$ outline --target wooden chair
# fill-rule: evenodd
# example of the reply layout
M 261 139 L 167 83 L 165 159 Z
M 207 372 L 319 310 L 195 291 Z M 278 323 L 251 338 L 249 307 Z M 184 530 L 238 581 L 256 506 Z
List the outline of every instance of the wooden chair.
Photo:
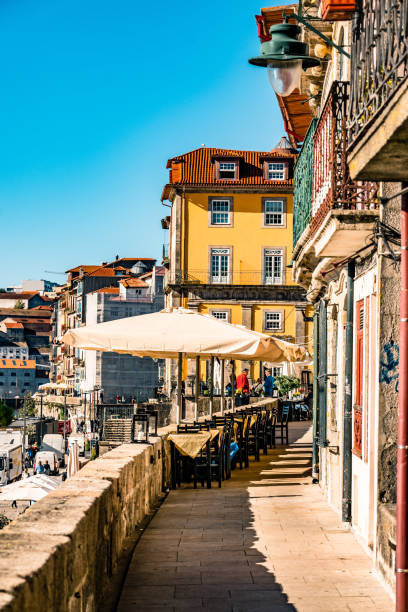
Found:
M 275 438 L 279 439 L 282 445 L 288 445 L 288 423 L 289 419 L 290 405 L 286 404 L 283 404 L 282 407 L 280 421 L 277 422 L 276 429 L 281 433 L 275 433 Z

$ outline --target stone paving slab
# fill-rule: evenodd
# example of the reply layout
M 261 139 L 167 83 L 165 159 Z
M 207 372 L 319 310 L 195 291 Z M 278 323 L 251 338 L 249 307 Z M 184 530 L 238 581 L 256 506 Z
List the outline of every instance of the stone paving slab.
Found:
M 305 424 L 291 424 L 291 446 L 271 451 L 257 463 L 252 462 L 247 470 L 234 470 L 231 480 L 224 482 L 222 488 L 202 489 L 182 488 L 170 493 L 137 545 L 127 575 L 117 612 L 181 611 L 246 612 L 392 612 L 394 604 L 371 571 L 372 563 L 351 533 L 327 505 L 318 486 L 312 484 L 310 473 L 311 459 L 310 430 Z

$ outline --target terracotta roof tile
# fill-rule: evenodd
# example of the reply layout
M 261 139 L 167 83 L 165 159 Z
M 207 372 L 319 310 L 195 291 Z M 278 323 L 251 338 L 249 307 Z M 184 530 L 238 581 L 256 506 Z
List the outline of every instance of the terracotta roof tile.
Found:
M 120 282 L 124 287 L 131 288 L 145 288 L 150 286 L 145 282 L 139 278 L 127 278 L 129 279 L 124 279 Z
M 92 292 L 95 293 L 102 293 L 118 295 L 119 293 L 119 288 L 117 287 L 104 287 Z
M 10 329 L 24 329 L 24 327 L 21 323 L 17 322 L 5 322 L 5 326 Z
M 201 147 L 200 148 L 172 158 L 168 160 L 167 167 L 171 169 L 177 165 L 177 174 L 172 175 L 170 171 L 170 184 L 185 184 L 201 186 L 221 185 L 226 187 L 238 185 L 293 186 L 293 178 L 285 181 L 265 181 L 263 170 L 263 159 L 266 157 L 282 159 L 296 159 L 296 154 L 286 150 L 278 151 L 248 151 Z M 214 158 L 239 158 L 240 162 L 239 180 L 216 180 Z M 173 179 L 177 176 L 177 180 Z

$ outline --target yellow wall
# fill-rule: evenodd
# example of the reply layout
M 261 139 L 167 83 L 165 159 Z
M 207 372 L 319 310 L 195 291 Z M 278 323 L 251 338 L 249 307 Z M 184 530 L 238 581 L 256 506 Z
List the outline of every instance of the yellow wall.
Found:
M 208 254 L 210 246 L 233 246 L 233 272 L 240 273 L 233 280 L 233 284 L 260 284 L 263 253 L 262 247 L 286 247 L 286 265 L 290 264 L 292 251 L 292 231 L 293 203 L 292 194 L 236 194 L 223 193 L 212 195 L 219 198 L 228 197 L 233 197 L 233 227 L 209 227 L 209 216 L 208 209 L 209 193 L 192 193 L 185 196 L 184 226 L 183 237 L 189 236 L 187 241 L 184 237 L 183 269 L 190 272 L 194 276 L 205 275 L 208 271 Z M 283 197 L 287 199 L 286 228 L 279 228 L 263 227 L 262 198 L 268 196 L 275 198 Z M 285 284 L 293 285 L 290 270 L 286 270 Z

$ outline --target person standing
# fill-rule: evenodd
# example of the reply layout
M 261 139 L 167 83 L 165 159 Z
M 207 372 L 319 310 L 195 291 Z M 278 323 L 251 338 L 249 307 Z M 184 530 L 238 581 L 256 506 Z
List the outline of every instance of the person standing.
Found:
M 41 461 L 41 459 L 38 463 L 38 464 L 35 469 L 35 474 L 44 474 L 44 467 Z
M 274 376 L 273 378 L 271 369 L 267 368 L 266 370 L 265 368 L 264 390 L 265 397 L 272 397 L 275 381 Z
M 249 385 L 248 376 L 249 370 L 246 368 L 244 368 L 241 374 L 237 376 L 236 381 L 236 386 L 237 390 L 240 389 L 242 394 L 247 395 L 249 395 L 250 389 Z

